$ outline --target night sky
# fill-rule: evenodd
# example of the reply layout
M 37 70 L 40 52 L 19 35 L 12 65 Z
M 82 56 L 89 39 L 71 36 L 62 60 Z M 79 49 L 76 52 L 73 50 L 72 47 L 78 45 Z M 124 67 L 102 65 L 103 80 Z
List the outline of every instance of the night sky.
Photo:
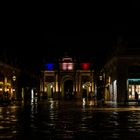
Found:
M 32 69 L 36 71 L 41 69 L 44 62 L 49 62 L 54 60 L 58 60 L 61 56 L 62 58 L 66 52 L 71 56 L 75 57 L 83 61 L 92 60 L 96 65 L 104 63 L 108 55 L 111 54 L 119 39 L 121 39 L 132 44 L 140 44 L 140 25 L 138 21 L 139 19 L 139 4 L 133 1 L 121 3 L 117 2 L 119 1 L 109 2 L 105 1 L 103 2 L 99 2 L 91 4 L 80 6 L 74 4 L 73 8 L 68 6 L 70 3 L 66 6 L 58 7 L 58 9 L 53 8 L 47 12 L 48 7 L 40 7 L 32 6 L 26 7 L 15 6 L 19 8 L 17 9 L 10 5 L 11 9 L 6 5 L 5 9 L 2 14 L 1 31 L 1 53 L 0 60 L 5 61 L 7 54 L 8 61 L 13 60 L 19 65 L 23 68 L 27 68 Z M 52 18 L 51 20 L 49 16 Z
M 96 26 L 94 32 L 44 32 L 44 41 L 43 45 L 49 53 L 45 52 L 43 52 L 46 59 L 46 60 L 50 60 L 55 57 L 64 56 L 64 52 L 69 52 L 70 55 L 81 59 L 82 60 L 91 60 L 91 59 L 97 64 L 101 64 L 106 60 L 107 56 L 111 54 L 115 47 L 116 47 L 119 40 L 123 40 L 124 42 L 135 43 L 140 41 L 138 30 L 138 26 L 134 26 L 127 24 L 107 24 L 109 25 Z M 54 47 L 55 48 L 57 49 L 55 51 Z
M 54 60 L 58 60 L 59 58 L 64 56 L 66 52 L 71 56 L 79 59 L 84 61 L 91 60 L 97 65 L 98 64 L 103 64 L 109 54 L 111 54 L 119 39 L 121 39 L 127 42 L 129 42 L 129 44 L 140 44 L 139 26 L 135 24 L 106 24 L 100 25 L 102 24 L 94 26 L 94 30 L 91 32 L 85 32 L 67 31 L 49 32 L 42 30 L 35 30 L 27 28 L 28 29 L 24 28 L 21 30 L 16 30 L 13 34 L 13 30 L 7 30 L 3 35 L 5 39 L 4 38 L 2 50 L 8 54 L 8 57 L 16 57 L 16 58 L 20 63 L 23 67 L 28 67 L 34 69 L 40 69 L 43 64 L 43 62 L 50 62 Z

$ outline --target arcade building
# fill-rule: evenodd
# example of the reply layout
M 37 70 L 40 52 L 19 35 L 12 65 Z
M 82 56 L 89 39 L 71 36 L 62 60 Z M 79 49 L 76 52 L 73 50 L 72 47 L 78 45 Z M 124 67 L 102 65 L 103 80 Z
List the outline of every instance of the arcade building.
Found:
M 18 86 L 17 86 L 18 84 L 17 79 L 18 81 L 19 73 L 20 73 L 19 69 L 16 69 L 16 68 L 9 65 L 5 63 L 1 62 L 0 63 L 0 104 L 3 101 L 7 101 L 13 99 L 11 98 L 16 98 L 18 93 Z
M 120 103 L 124 103 L 126 100 L 128 103 L 133 102 L 140 101 L 140 49 L 138 48 L 133 47 L 129 48 L 130 47 L 125 48 L 122 47 L 118 49 L 114 55 L 113 53 L 113 55 L 109 61 L 107 61 L 104 67 L 105 77 L 105 85 L 104 92 L 106 99 L 107 100 L 114 101 Z
M 39 96 L 45 96 L 49 98 L 74 98 L 91 97 L 95 94 L 96 86 L 95 82 L 94 81 L 94 71 L 92 68 L 92 63 L 88 62 L 79 62 L 73 58 L 68 56 L 66 56 L 59 59 L 58 63 L 47 63 L 44 65 L 44 69 L 42 72 L 42 77 L 40 83 L 40 87 L 41 95 Z
M 39 87 L 35 85 L 40 85 L 35 81 L 39 81 L 39 78 L 35 77 L 33 74 L 29 73 L 25 72 L 27 71 L 22 71 L 22 70 L 10 64 L 5 63 L 1 61 L 0 62 L 0 104 L 7 103 L 11 103 L 9 102 L 14 101 L 21 100 L 19 101 L 26 99 L 26 98 L 31 99 L 32 95 L 34 98 L 37 90 L 37 87 Z

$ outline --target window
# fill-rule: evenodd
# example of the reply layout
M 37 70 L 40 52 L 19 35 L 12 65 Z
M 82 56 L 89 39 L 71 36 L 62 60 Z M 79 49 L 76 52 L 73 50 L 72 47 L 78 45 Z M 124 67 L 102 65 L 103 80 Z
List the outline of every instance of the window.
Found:
M 62 70 L 73 70 L 73 63 L 62 63 Z

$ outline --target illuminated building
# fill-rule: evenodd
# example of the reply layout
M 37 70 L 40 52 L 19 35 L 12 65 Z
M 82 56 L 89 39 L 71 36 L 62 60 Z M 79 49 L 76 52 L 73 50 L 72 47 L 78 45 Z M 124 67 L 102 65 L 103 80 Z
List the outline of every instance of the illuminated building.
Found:
M 86 62 L 84 62 L 80 63 L 71 57 L 67 56 L 65 56 L 58 61 L 58 63 L 49 63 L 45 64 L 45 68 L 42 72 L 42 79 L 40 83 L 41 96 L 44 96 L 56 98 L 66 97 L 67 99 L 67 96 L 72 97 L 79 98 L 84 97 L 88 97 L 93 96 L 95 89 L 94 75 L 94 71 L 92 68 L 92 63 Z
M 1 103 L 13 100 L 23 100 L 26 95 L 29 94 L 27 95 L 31 98 L 30 96 L 32 89 L 37 89 L 36 86 L 36 81 L 40 81 L 34 75 L 33 73 L 29 73 L 27 69 L 27 71 L 22 71 L 22 69 L 19 69 L 15 67 L 11 64 L 3 63 L 5 62 L 0 62 L 0 103 Z
M 0 101 L 2 101 L 11 100 L 11 99 L 16 97 L 17 95 L 18 90 L 17 81 L 20 71 L 14 67 L 11 66 L 2 62 L 0 62 Z
M 106 63 L 104 68 L 105 68 L 106 77 L 105 82 L 105 99 L 122 103 L 126 101 L 130 102 L 131 101 L 136 101 L 135 98 L 135 92 L 139 93 L 138 94 L 138 99 L 140 99 L 140 49 L 132 47 L 134 48 L 127 47 L 127 48 L 120 46 L 123 48 L 119 48 L 109 61 Z

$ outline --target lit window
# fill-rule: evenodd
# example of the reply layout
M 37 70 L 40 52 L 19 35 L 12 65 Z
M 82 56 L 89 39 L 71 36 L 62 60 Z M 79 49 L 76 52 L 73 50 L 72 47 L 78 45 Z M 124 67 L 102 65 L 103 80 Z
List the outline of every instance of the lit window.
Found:
M 62 63 L 62 70 L 73 70 L 73 63 Z
M 73 64 L 72 63 L 68 63 L 68 70 L 72 70 L 73 68 Z
M 65 70 L 67 69 L 67 63 L 63 63 L 62 65 L 62 69 Z

